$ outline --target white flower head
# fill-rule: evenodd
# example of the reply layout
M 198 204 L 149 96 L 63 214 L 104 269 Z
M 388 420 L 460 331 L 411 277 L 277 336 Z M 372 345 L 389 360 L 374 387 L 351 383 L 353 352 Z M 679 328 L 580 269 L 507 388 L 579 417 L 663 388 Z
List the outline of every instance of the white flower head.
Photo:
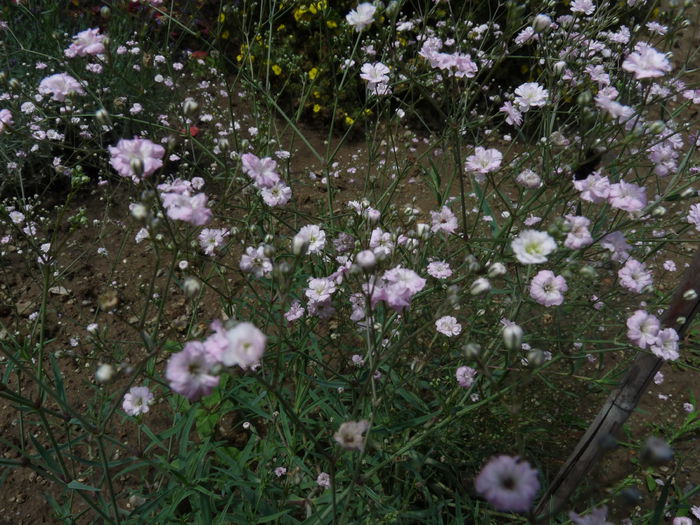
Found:
M 548 255 L 555 251 L 557 247 L 556 242 L 548 233 L 535 230 L 525 230 L 516 238 L 512 241 L 511 246 L 516 257 L 521 264 L 537 264 L 546 262 Z
M 346 16 L 346 20 L 350 26 L 354 27 L 355 31 L 360 32 L 370 25 L 373 21 L 374 15 L 376 11 L 376 7 L 370 3 L 366 2 L 358 5 L 356 9 L 351 10 Z

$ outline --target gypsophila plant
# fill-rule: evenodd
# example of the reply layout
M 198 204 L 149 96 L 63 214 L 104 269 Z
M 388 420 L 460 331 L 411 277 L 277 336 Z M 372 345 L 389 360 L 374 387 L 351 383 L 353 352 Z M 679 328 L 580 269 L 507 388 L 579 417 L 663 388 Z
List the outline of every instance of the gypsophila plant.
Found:
M 4 503 L 49 508 L 56 523 L 610 523 L 660 523 L 664 515 L 681 523 L 700 514 L 696 488 L 687 489 L 687 468 L 699 459 L 682 445 L 698 428 L 693 382 L 699 369 L 692 342 L 678 334 L 686 319 L 664 324 L 662 314 L 697 244 L 700 218 L 697 49 L 686 41 L 699 20 L 692 2 L 641 0 L 548 2 L 450 1 L 332 2 L 116 0 L 85 6 L 78 2 L 16 0 L 0 9 L 0 274 L 0 384 L 4 493 L 28 492 L 17 472 L 48 488 Z M 604 397 L 641 352 L 664 360 L 664 373 L 693 380 L 669 381 L 646 408 L 659 419 L 624 431 L 612 444 L 636 452 L 632 471 L 618 471 L 604 482 L 584 480 L 569 507 L 537 513 L 535 506 Z M 681 418 L 661 423 L 678 406 Z

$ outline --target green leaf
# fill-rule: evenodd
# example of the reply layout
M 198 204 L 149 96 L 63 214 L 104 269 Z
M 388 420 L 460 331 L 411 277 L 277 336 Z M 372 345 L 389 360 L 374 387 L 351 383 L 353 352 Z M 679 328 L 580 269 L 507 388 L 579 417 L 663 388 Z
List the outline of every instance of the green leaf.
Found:
M 67 486 L 67 488 L 74 490 L 82 490 L 86 491 L 97 492 L 101 491 L 101 489 L 84 484 L 75 480 L 72 480 Z

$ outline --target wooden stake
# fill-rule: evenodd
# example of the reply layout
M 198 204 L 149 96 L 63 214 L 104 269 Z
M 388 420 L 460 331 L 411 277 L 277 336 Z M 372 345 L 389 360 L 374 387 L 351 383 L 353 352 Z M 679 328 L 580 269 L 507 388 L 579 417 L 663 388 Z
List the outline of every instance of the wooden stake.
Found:
M 636 358 L 620 383 L 612 392 L 592 423 L 554 479 L 536 508 L 536 516 L 556 514 L 561 511 L 570 496 L 603 455 L 611 437 L 618 437 L 624 423 L 634 410 L 655 375 L 663 365 L 663 360 L 649 353 L 639 352 Z M 661 317 L 661 326 L 675 328 L 681 341 L 689 325 L 700 307 L 700 248 L 685 273 L 681 283 L 672 297 L 668 308 Z M 691 289 L 697 292 L 695 298 L 685 298 L 684 294 Z

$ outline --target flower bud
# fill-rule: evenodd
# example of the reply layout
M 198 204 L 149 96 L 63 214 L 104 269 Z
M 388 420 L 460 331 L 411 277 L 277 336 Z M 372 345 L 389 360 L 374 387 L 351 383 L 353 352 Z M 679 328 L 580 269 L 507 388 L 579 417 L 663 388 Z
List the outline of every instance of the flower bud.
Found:
M 144 164 L 142 159 L 138 158 L 132 158 L 130 162 L 130 166 L 132 170 L 137 177 L 139 177 L 143 174 L 144 170 Z
M 376 262 L 376 257 L 374 253 L 370 250 L 363 250 L 356 255 L 355 262 L 363 269 L 367 270 L 371 269 L 375 266 Z
M 470 294 L 475 296 L 480 295 L 487 292 L 491 289 L 491 285 L 487 278 L 477 278 L 472 284 L 470 288 Z
M 642 448 L 640 456 L 643 461 L 652 465 L 661 465 L 672 460 L 674 456 L 674 451 L 666 441 L 658 437 L 650 436 L 645 442 Z
M 553 67 L 554 71 L 556 74 L 560 74 L 565 70 L 566 66 L 566 62 L 563 61 L 559 61 L 555 63 Z
M 658 120 L 649 124 L 648 128 L 651 133 L 656 135 L 661 134 L 666 128 L 666 124 L 662 121 Z
M 265 256 L 266 257 L 270 258 L 274 255 L 275 251 L 275 249 L 273 245 L 269 244 L 265 244 L 263 247 L 263 252 Z
M 541 366 L 545 361 L 545 354 L 542 350 L 538 349 L 533 349 L 528 352 L 527 357 L 528 363 L 530 366 L 537 367 Z
M 465 356 L 469 359 L 473 359 L 477 358 L 480 354 L 482 349 L 480 345 L 476 343 L 471 342 L 464 345 L 463 349 Z
M 597 276 L 597 272 L 595 268 L 589 265 L 583 265 L 579 271 L 581 275 L 587 278 L 592 279 L 596 278 Z
M 508 350 L 518 350 L 522 347 L 523 330 L 519 325 L 515 324 L 512 324 L 505 326 L 502 333 L 504 344 Z
M 680 193 L 681 198 L 687 198 L 694 197 L 696 194 L 696 190 L 693 189 L 695 188 L 690 187 L 685 189 Z
M 184 101 L 183 106 L 183 111 L 186 116 L 190 116 L 194 114 L 197 110 L 199 106 L 198 107 L 198 103 L 192 98 L 188 98 Z
M 107 6 L 102 6 L 100 9 L 100 16 L 105 19 L 109 19 L 111 16 L 111 9 Z
M 309 244 L 309 240 L 303 236 L 297 235 L 293 238 L 292 245 L 292 250 L 293 254 L 297 256 L 306 253 Z
M 695 300 L 699 297 L 698 296 L 697 292 L 693 289 L 687 289 L 683 294 L 683 298 L 686 300 L 691 301 Z
M 103 108 L 102 108 L 95 112 L 95 117 L 98 122 L 103 125 L 111 125 L 111 120 L 109 114 L 107 110 Z
M 534 18 L 532 26 L 536 32 L 542 32 L 550 28 L 552 21 L 550 17 L 545 14 L 539 14 Z
M 652 210 L 651 215 L 655 217 L 662 217 L 666 215 L 667 211 L 665 207 L 661 206 L 657 206 Z
M 592 95 L 590 91 L 587 90 L 582 92 L 577 96 L 577 104 L 582 105 L 588 105 L 592 100 Z
M 18 90 L 21 88 L 21 84 L 16 78 L 12 78 L 11 80 L 10 78 L 9 84 L 10 88 L 17 90 Z
M 116 373 L 114 366 L 107 364 L 101 364 L 96 371 L 95 378 L 98 383 L 106 383 L 112 380 Z
M 218 144 L 220 149 L 224 151 L 228 151 L 230 148 L 230 143 L 227 137 L 222 137 L 218 139 Z
M 148 215 L 148 209 L 144 204 L 140 203 L 136 203 L 130 206 L 130 210 L 133 217 L 138 220 L 145 220 Z
M 465 263 L 467 266 L 467 270 L 470 272 L 475 272 L 479 270 L 480 269 L 480 265 L 477 258 L 472 254 L 470 254 L 465 257 Z
M 202 286 L 201 281 L 194 277 L 188 277 L 184 279 L 183 288 L 184 292 L 188 297 L 192 298 L 196 296 L 200 293 Z
M 427 238 L 430 232 L 430 227 L 428 224 L 424 223 L 418 223 L 416 226 L 416 231 L 419 238 L 423 239 Z
M 504 275 L 506 274 L 507 270 L 504 264 L 499 262 L 497 262 L 490 265 L 488 269 L 488 277 L 493 278 Z

